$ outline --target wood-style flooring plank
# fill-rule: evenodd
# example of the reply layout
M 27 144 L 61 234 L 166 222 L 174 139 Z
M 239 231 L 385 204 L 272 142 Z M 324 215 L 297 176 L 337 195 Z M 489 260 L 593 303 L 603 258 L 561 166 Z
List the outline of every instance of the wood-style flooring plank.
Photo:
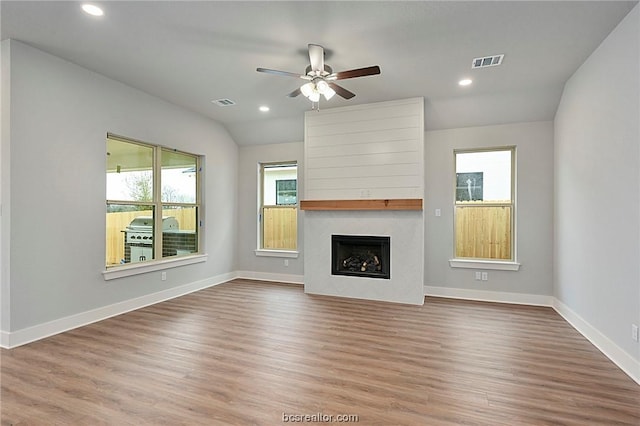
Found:
M 299 415 L 319 416 L 356 415 L 362 425 L 640 425 L 640 387 L 612 363 L 550 308 L 509 305 L 431 298 L 420 306 L 306 295 L 301 286 L 243 280 L 234 281 L 96 323 L 17 348 L 0 352 L 0 417 L 2 425 L 280 425 L 286 416 Z

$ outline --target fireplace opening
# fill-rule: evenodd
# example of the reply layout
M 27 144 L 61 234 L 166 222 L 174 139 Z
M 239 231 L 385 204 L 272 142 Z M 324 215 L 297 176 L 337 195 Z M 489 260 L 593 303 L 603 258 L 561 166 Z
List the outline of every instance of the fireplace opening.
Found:
M 341 235 L 332 235 L 332 249 L 331 253 L 332 271 L 332 275 L 343 275 L 373 278 L 390 279 L 390 237 L 381 236 Z

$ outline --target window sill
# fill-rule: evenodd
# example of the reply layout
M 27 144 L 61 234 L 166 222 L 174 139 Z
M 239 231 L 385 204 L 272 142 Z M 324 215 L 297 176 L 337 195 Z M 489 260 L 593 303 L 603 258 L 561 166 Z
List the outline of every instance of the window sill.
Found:
M 449 263 L 452 268 L 461 268 L 478 269 L 495 270 L 514 271 L 518 271 L 521 264 L 516 262 L 508 261 L 479 260 L 454 259 L 450 259 Z
M 154 262 L 144 263 L 139 263 L 120 266 L 110 268 L 102 272 L 104 280 L 109 280 L 136 275 L 166 269 L 198 263 L 205 262 L 208 258 L 208 254 L 197 254 L 199 255 L 183 256 Z
M 255 256 L 266 257 L 292 258 L 298 258 L 299 252 L 294 250 L 277 250 L 261 249 L 257 249 L 255 252 Z

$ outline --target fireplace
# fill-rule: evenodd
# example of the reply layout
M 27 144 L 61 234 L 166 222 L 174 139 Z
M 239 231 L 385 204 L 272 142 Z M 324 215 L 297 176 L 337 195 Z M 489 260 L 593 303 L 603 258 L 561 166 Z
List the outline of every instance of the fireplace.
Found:
M 372 278 L 390 279 L 390 236 L 344 235 L 332 235 L 331 264 L 331 271 L 332 275 L 342 275 Z
M 412 304 L 419 305 L 424 304 L 424 217 L 422 211 L 386 211 L 373 210 L 369 211 L 304 211 L 304 284 L 306 293 L 311 294 Z M 332 259 L 332 241 L 335 236 L 346 236 L 352 238 L 359 238 L 366 235 L 383 236 L 389 240 L 389 256 L 383 255 L 381 262 L 388 273 L 387 279 L 382 278 L 383 274 L 360 277 L 345 273 L 335 274 L 332 270 L 336 269 L 336 261 Z

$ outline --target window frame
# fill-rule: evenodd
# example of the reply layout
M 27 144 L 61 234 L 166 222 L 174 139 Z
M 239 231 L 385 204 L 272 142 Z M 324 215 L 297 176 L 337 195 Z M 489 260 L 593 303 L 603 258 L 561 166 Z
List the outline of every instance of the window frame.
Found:
M 519 270 L 520 265 L 517 260 L 517 236 L 516 232 L 517 214 L 517 193 L 516 189 L 517 177 L 517 147 L 514 145 L 504 146 L 476 148 L 454 149 L 453 162 L 453 194 L 452 198 L 453 212 L 453 250 L 452 257 L 449 261 L 451 267 L 462 268 L 482 269 L 505 270 L 515 271 Z M 510 202 L 506 203 L 498 203 L 472 204 L 464 205 L 464 208 L 473 208 L 503 206 L 511 208 L 510 234 L 511 238 L 510 245 L 510 259 L 481 258 L 458 257 L 456 252 L 457 240 L 457 231 L 456 226 L 457 222 L 458 208 L 462 206 L 457 202 L 457 164 L 458 154 L 492 152 L 497 152 L 499 151 L 509 151 L 511 154 L 510 198 Z
M 258 175 L 257 220 L 257 247 L 255 251 L 256 256 L 292 258 L 297 258 L 298 254 L 299 236 L 296 231 L 296 248 L 281 248 L 273 249 L 264 247 L 264 207 L 281 208 L 288 208 L 295 207 L 297 218 L 299 214 L 299 165 L 297 160 L 286 160 L 288 161 L 264 162 L 258 163 L 257 168 Z M 296 204 L 277 204 L 277 193 L 274 204 L 265 205 L 265 169 L 276 167 L 285 167 L 289 166 L 296 166 Z
M 105 141 L 112 140 L 125 143 L 139 145 L 153 150 L 152 172 L 152 201 L 115 200 L 105 197 L 106 206 L 115 204 L 120 205 L 151 205 L 154 213 L 153 252 L 153 259 L 140 262 L 133 262 L 115 265 L 107 265 L 105 260 L 105 269 L 103 273 L 105 280 L 195 263 L 207 261 L 207 255 L 203 253 L 202 216 L 203 218 L 202 189 L 202 172 L 203 156 L 169 147 L 145 142 L 111 133 L 107 133 Z M 185 202 L 163 201 L 162 196 L 162 151 L 184 155 L 195 158 L 195 199 L 193 203 Z M 163 217 L 162 212 L 164 207 L 191 207 L 195 208 L 196 251 L 192 253 L 163 257 Z

